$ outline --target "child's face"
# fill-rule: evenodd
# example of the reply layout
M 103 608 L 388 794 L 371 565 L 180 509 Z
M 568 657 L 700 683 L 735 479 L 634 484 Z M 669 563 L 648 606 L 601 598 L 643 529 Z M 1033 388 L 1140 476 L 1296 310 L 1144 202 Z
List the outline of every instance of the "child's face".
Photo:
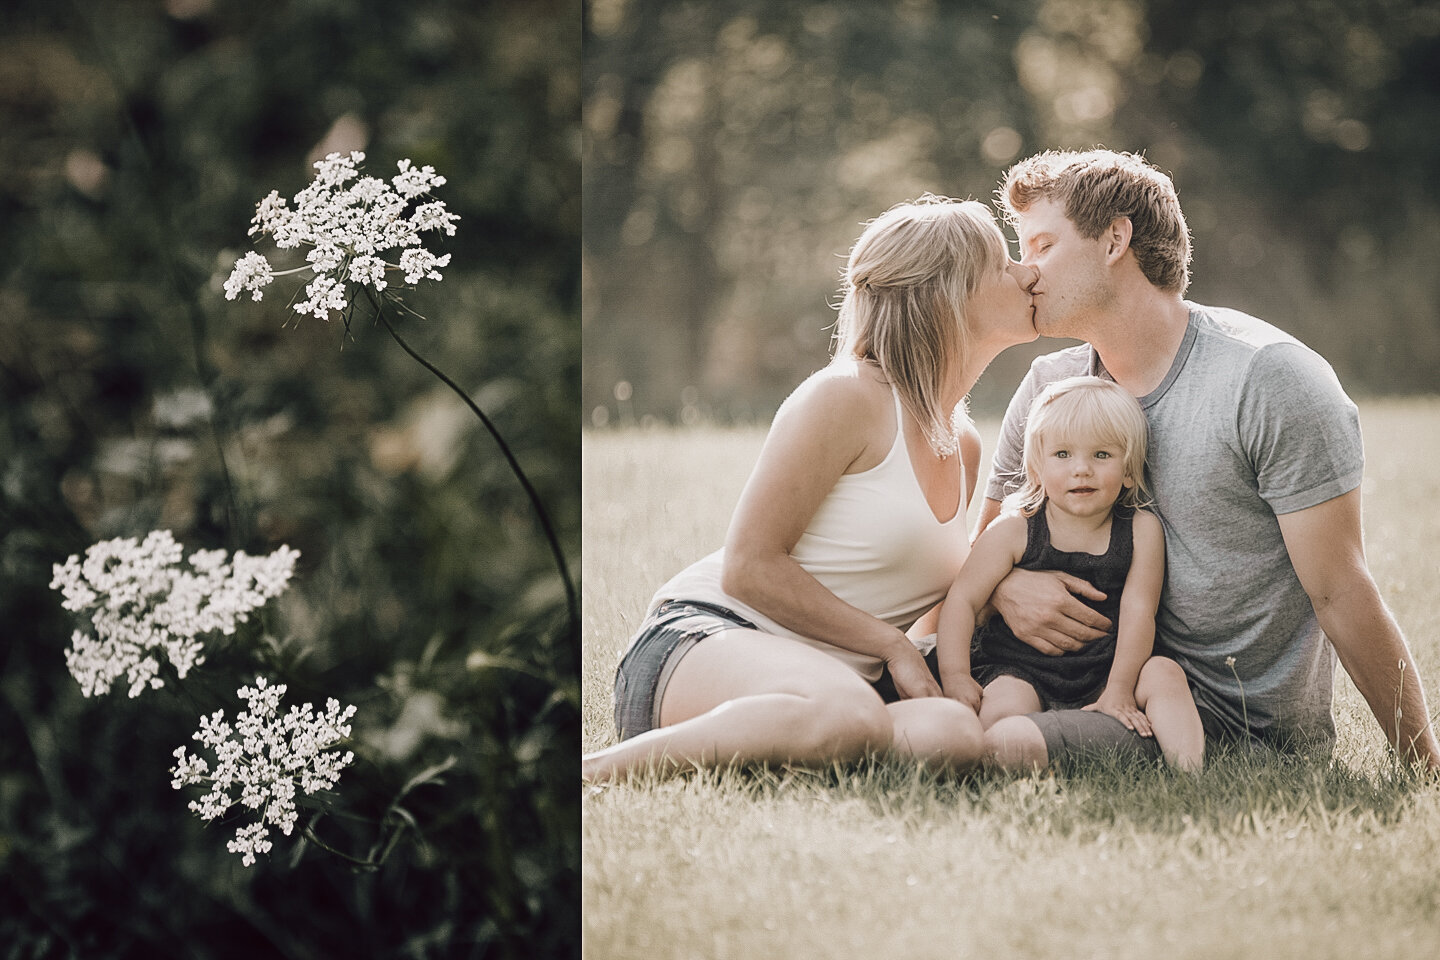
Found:
M 1124 489 L 1132 485 L 1134 481 L 1125 470 L 1123 446 L 1089 435 L 1042 437 L 1039 476 L 1043 490 L 1053 506 L 1075 516 L 1093 516 L 1110 511 Z

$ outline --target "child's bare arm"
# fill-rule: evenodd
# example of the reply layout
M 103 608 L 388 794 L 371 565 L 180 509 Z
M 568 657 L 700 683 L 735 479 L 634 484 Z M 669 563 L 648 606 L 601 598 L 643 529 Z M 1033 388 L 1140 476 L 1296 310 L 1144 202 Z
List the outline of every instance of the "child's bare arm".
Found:
M 1163 528 L 1157 516 L 1145 510 L 1137 510 L 1132 524 L 1133 546 L 1132 561 L 1122 593 L 1117 630 L 1116 653 L 1105 689 L 1098 701 L 1087 708 L 1101 711 L 1117 718 L 1129 728 L 1145 736 L 1154 735 L 1148 720 L 1136 704 L 1135 691 L 1141 669 L 1152 653 L 1155 633 L 1155 618 L 1164 581 L 1164 545 Z
M 981 692 L 970 673 L 970 648 L 977 615 L 987 602 L 996 585 L 1010 571 L 1023 555 L 1026 542 L 1026 520 L 1019 516 L 1004 516 L 992 523 L 977 539 L 942 604 L 937 631 L 937 654 L 942 688 L 946 696 L 959 700 L 978 710 Z

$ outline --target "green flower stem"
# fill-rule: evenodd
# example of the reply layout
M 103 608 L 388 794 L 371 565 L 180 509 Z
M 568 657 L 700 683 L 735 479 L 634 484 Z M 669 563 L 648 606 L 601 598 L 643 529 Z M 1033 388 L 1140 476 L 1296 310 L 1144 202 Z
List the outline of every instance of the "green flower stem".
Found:
M 348 862 L 363 870 L 372 871 L 379 869 L 380 862 L 373 859 L 360 859 L 331 846 L 320 839 L 313 830 L 312 825 L 306 825 L 303 829 L 302 834 L 305 839 L 319 848 Z
M 377 318 L 401 348 L 460 397 L 486 428 L 501 451 L 515 476 L 530 499 L 536 517 L 542 528 L 563 583 L 572 634 L 578 635 L 580 622 L 577 596 L 562 550 L 547 513 L 536 491 L 496 427 L 465 390 L 442 371 L 414 350 L 396 331 L 384 314 L 382 304 L 368 287 L 362 287 L 374 306 Z
M 225 449 L 225 441 L 215 408 L 218 402 L 215 386 L 217 374 L 206 354 L 207 324 L 195 296 L 196 282 L 176 256 L 172 239 L 181 235 L 173 206 L 161 204 L 157 209 L 158 228 L 155 220 L 144 220 L 158 261 L 174 287 L 177 300 L 183 307 L 189 323 L 197 376 L 212 406 L 205 416 L 215 450 L 225 496 L 226 530 L 230 550 L 237 550 L 249 534 L 249 523 L 243 537 L 237 528 L 242 517 L 236 486 L 229 469 Z M 76 0 L 71 0 L 70 5 L 83 23 L 92 40 L 93 47 L 113 89 L 123 103 L 126 84 L 111 46 L 93 15 Z M 153 180 L 160 176 L 132 110 L 122 108 L 120 112 L 127 133 L 145 174 Z M 144 315 L 153 316 L 153 312 L 138 302 L 134 305 Z M 164 196 L 163 191 L 154 190 L 152 196 Z

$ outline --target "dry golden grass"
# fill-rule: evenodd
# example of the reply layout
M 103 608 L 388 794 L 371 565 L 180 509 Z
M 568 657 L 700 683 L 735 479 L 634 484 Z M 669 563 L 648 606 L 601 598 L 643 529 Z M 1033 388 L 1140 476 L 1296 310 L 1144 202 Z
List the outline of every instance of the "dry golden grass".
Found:
M 1440 956 L 1440 787 L 1395 770 L 1374 720 L 1346 678 L 1337 681 L 1335 763 L 1257 764 L 1249 758 L 1220 756 L 1194 780 L 1151 769 L 1097 768 L 1077 777 L 946 778 L 878 762 L 811 774 L 715 773 L 664 782 L 640 782 L 587 793 L 583 806 L 585 955 L 592 958 L 856 957 L 1373 958 Z M 652 590 L 672 572 L 720 544 L 731 507 L 760 446 L 759 432 L 706 429 L 588 434 L 585 439 L 585 749 L 612 742 L 609 683 L 615 662 Z M 1372 572 L 1415 649 L 1434 708 L 1440 667 L 1440 561 L 1440 399 L 1362 403 L 1367 448 L 1366 539 Z M 981 423 L 988 450 L 995 424 Z

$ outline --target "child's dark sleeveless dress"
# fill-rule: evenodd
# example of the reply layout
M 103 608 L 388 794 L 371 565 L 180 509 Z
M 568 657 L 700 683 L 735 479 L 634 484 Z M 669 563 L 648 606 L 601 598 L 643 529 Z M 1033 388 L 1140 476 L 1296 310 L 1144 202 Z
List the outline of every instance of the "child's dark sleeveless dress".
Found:
M 1112 632 L 1079 650 L 1058 656 L 1045 655 L 1017 639 L 998 614 L 975 632 L 971 656 L 972 676 L 983 686 L 1002 674 L 1014 676 L 1031 684 L 1039 695 L 1044 709 L 1073 709 L 1094 702 L 1103 690 L 1114 658 L 1121 592 L 1130 569 L 1133 550 L 1132 524 L 1134 512 L 1117 505 L 1112 518 L 1109 547 L 1104 555 L 1056 550 L 1051 544 L 1044 504 L 1027 521 L 1027 546 L 1017 566 L 1029 570 L 1060 570 L 1090 582 L 1107 595 L 1105 601 L 1079 599 L 1111 620 Z

